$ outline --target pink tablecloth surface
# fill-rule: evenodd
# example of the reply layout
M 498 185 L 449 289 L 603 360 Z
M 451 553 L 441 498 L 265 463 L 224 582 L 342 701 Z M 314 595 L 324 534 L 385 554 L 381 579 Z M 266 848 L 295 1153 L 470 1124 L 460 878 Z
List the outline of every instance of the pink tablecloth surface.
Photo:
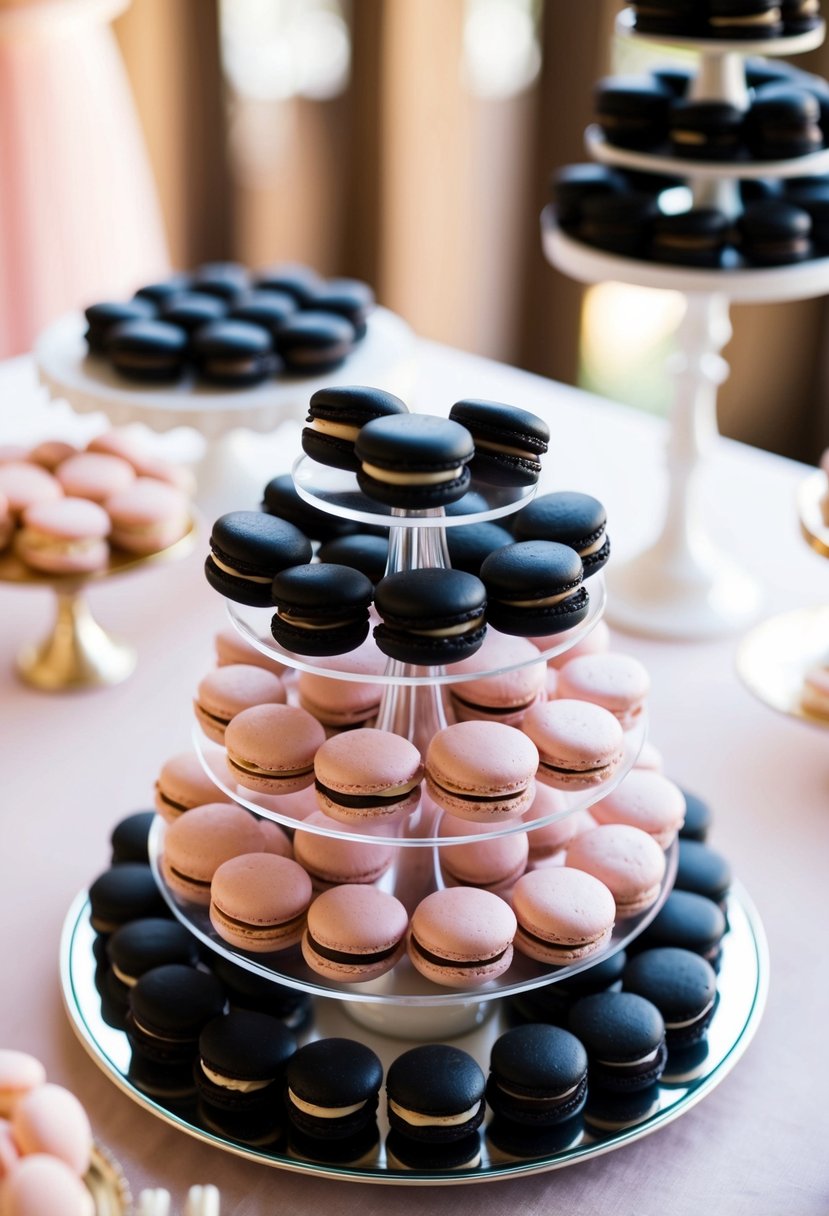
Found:
M 223 605 L 203 582 L 202 546 L 188 560 L 96 587 L 90 598 L 100 621 L 136 645 L 141 659 L 135 675 L 119 688 L 84 695 L 47 696 L 25 689 L 12 673 L 16 651 L 46 630 L 52 608 L 44 592 L 0 587 L 0 703 L 2 779 L 0 1044 L 30 1050 L 45 1060 L 51 1078 L 72 1087 L 87 1105 L 97 1134 L 121 1162 L 136 1193 L 145 1185 L 166 1186 L 180 1207 L 190 1183 L 213 1182 L 221 1187 L 225 1213 L 317 1212 L 404 1215 L 451 1202 L 455 1211 L 543 1213 L 696 1216 L 707 1210 L 735 1216 L 823 1216 L 829 1209 L 829 1156 L 826 1133 L 828 973 L 819 942 L 827 911 L 825 869 L 829 851 L 829 733 L 777 715 L 752 698 L 734 675 L 735 638 L 704 644 L 660 643 L 616 634 L 616 645 L 644 659 L 652 675 L 651 734 L 675 779 L 709 799 L 716 815 L 712 843 L 726 853 L 760 910 L 770 942 L 772 974 L 768 1007 L 756 1038 L 736 1068 L 712 1094 L 678 1121 L 631 1146 L 563 1171 L 448 1191 L 331 1182 L 275 1170 L 222 1153 L 171 1129 L 138 1107 L 101 1074 L 74 1037 L 61 1006 L 57 960 L 61 925 L 70 901 L 108 862 L 108 832 L 119 817 L 151 804 L 153 780 L 164 758 L 190 745 L 192 690 L 212 660 L 212 634 L 224 622 Z M 421 359 L 416 408 L 440 412 L 461 395 L 506 400 L 546 415 L 554 433 L 545 484 L 593 491 L 607 502 L 617 556 L 636 549 L 656 529 L 664 496 L 663 427 L 635 413 L 538 378 L 437 346 L 425 345 Z M 829 601 L 829 568 L 799 540 L 793 498 L 803 467 L 723 440 L 704 469 L 701 489 L 709 530 L 766 586 L 768 613 Z M 30 364 L 23 359 L 0 368 L 0 442 L 56 431 L 55 418 L 38 398 Z M 272 475 L 287 468 L 290 451 L 276 445 Z M 252 477 L 249 503 L 256 503 L 262 485 Z

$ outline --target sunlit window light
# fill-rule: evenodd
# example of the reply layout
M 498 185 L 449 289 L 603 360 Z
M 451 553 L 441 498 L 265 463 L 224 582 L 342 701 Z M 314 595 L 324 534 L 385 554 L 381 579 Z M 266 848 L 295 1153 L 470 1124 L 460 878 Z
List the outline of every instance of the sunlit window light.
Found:
M 611 282 L 594 286 L 586 293 L 582 315 L 579 383 L 592 391 L 653 412 L 664 412 L 671 398 L 672 380 L 664 364 L 673 347 L 674 336 L 685 309 L 684 297 L 678 292 L 660 291 Z
M 351 42 L 344 4 L 339 0 L 220 0 L 222 52 L 224 71 L 234 92 L 243 99 L 270 101 L 299 97 L 326 101 L 341 94 L 348 85 L 351 59 Z
M 537 5 L 535 0 L 466 0 L 463 39 L 463 66 L 465 79 L 471 92 L 481 97 L 506 99 L 527 90 L 537 78 L 541 65 L 541 50 L 537 32 Z

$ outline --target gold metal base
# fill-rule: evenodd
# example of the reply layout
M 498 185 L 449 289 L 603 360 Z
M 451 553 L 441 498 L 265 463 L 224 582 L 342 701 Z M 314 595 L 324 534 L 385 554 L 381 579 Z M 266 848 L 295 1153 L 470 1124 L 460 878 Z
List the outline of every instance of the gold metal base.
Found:
M 797 498 L 801 532 L 812 549 L 821 556 L 829 558 L 829 487 L 826 474 L 819 471 L 805 480 L 799 485 Z M 829 647 L 829 637 L 826 643 Z
M 84 1181 L 93 1198 L 96 1216 L 127 1216 L 132 1210 L 132 1197 L 128 1183 L 119 1165 L 111 1155 L 99 1145 L 94 1145 L 90 1167 L 85 1176 Z
M 804 708 L 801 700 L 805 674 L 811 668 L 829 662 L 829 606 L 793 611 L 767 620 L 755 628 L 744 638 L 737 652 L 736 663 L 738 674 L 750 692 L 770 707 L 783 713 L 829 729 L 829 717 L 818 716 Z

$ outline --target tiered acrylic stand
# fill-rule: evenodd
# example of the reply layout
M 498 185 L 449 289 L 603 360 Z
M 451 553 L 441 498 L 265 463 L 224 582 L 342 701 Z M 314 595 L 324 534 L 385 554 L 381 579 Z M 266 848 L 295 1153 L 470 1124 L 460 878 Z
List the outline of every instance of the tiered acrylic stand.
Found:
M 251 482 L 258 479 L 258 469 L 252 467 L 263 444 L 246 444 L 243 432 L 270 433 L 287 421 L 302 421 L 311 395 L 319 388 L 337 384 L 373 384 L 405 398 L 409 395 L 415 372 L 415 337 L 405 321 L 385 308 L 372 312 L 365 337 L 341 367 L 322 376 L 284 376 L 244 390 L 213 389 L 187 376 L 172 385 L 136 385 L 119 376 L 103 358 L 90 357 L 84 337 L 86 325 L 82 314 L 67 314 L 41 333 L 33 351 L 40 381 L 54 400 L 66 400 L 77 413 L 103 412 L 114 426 L 140 423 L 158 432 L 189 427 L 205 440 L 205 452 L 198 469 L 198 503 L 206 513 L 216 515 L 230 510 L 246 497 Z
M 818 667 L 829 668 L 829 605 L 821 605 L 780 614 L 759 624 L 741 642 L 736 659 L 737 671 L 747 688 L 768 706 L 785 714 L 829 729 L 829 716 L 816 713 L 803 701 L 804 679 L 808 671 Z M 802 535 L 812 550 L 822 558 L 829 558 L 829 525 L 825 511 L 827 496 L 827 477 L 820 471 L 801 482 L 798 493 L 798 511 Z
M 384 1147 L 385 1113 L 380 1102 L 381 1146 L 372 1161 L 342 1166 L 297 1159 L 286 1150 L 259 1150 L 206 1129 L 194 1107 L 166 1104 L 143 1093 L 130 1075 L 130 1049 L 125 1034 L 104 1022 L 96 982 L 86 894 L 79 896 L 67 919 L 62 946 L 63 993 L 73 1025 L 97 1062 L 129 1096 L 179 1128 L 232 1152 L 281 1167 L 340 1179 L 401 1184 L 427 1184 L 480 1181 L 555 1169 L 625 1144 L 676 1118 L 716 1085 L 745 1049 L 759 1020 L 765 997 L 767 966 L 763 933 L 749 901 L 739 889 L 731 896 L 718 1008 L 708 1045 L 692 1070 L 660 1085 L 652 1112 L 639 1124 L 597 1139 L 583 1129 L 559 1149 L 531 1159 L 502 1157 L 484 1139 L 480 1166 L 459 1172 L 396 1171 L 387 1164 Z M 164 824 L 158 819 L 151 835 L 151 859 L 158 883 L 173 912 L 208 949 L 263 977 L 312 994 L 316 1014 L 312 1037 L 335 1034 L 361 1038 L 372 1045 L 386 1065 L 415 1041 L 457 1039 L 487 1069 L 492 1041 L 505 1027 L 505 997 L 566 978 L 597 959 L 555 970 L 517 955 L 506 975 L 474 991 L 455 991 L 430 984 L 404 959 L 386 977 L 361 985 L 331 985 L 308 970 L 297 947 L 268 956 L 244 954 L 227 946 L 215 933 L 203 908 L 177 900 L 165 885 L 158 863 L 163 850 Z M 490 509 L 477 514 L 444 516 L 443 511 L 383 513 L 359 493 L 354 476 L 323 468 L 302 456 L 293 467 L 297 489 L 313 506 L 373 525 L 390 526 L 390 571 L 446 564 L 445 529 L 501 516 L 517 509 L 533 492 L 484 490 Z M 432 733 L 446 723 L 443 689 L 484 673 L 417 668 L 389 660 L 380 676 L 357 671 L 346 654 L 325 663 L 289 653 L 268 639 L 271 612 L 232 605 L 228 615 L 242 634 L 258 648 L 289 667 L 347 680 L 369 680 L 384 687 L 377 725 L 406 735 L 424 749 Z M 456 839 L 438 837 L 440 812 L 424 794 L 420 809 L 393 836 L 351 831 L 335 821 L 315 825 L 313 830 L 329 836 L 393 845 L 397 859 L 381 882 L 411 908 L 442 881 L 435 845 Z M 233 800 L 292 829 L 303 824 L 280 807 L 280 798 L 258 798 L 218 777 L 209 759 L 216 751 L 196 733 L 196 746 L 207 772 Z M 551 637 L 549 650 L 534 660 L 540 662 L 575 645 L 599 621 L 605 603 L 601 575 L 589 580 L 592 609 L 583 624 L 563 637 Z M 668 850 L 666 877 L 659 899 L 647 913 L 618 923 L 608 953 L 621 949 L 644 928 L 666 898 L 675 874 L 676 848 Z M 644 726 L 629 735 L 624 764 L 609 783 L 570 797 L 565 815 L 587 807 L 607 792 L 632 767 L 644 738 Z M 480 838 L 537 828 L 559 816 L 499 827 L 495 833 L 481 829 Z
M 635 633 L 679 639 L 709 638 L 742 628 L 756 616 L 760 603 L 760 590 L 753 579 L 719 551 L 705 531 L 697 498 L 701 466 L 717 435 L 716 394 L 729 369 L 719 353 L 730 338 L 729 304 L 780 302 L 823 295 L 829 288 L 829 258 L 823 257 L 792 266 L 708 270 L 654 263 L 603 252 L 570 237 L 558 227 L 553 207 L 542 213 L 542 241 L 546 258 L 562 272 L 588 285 L 611 280 L 644 287 L 678 291 L 686 296 L 686 310 L 678 332 L 679 351 L 669 365 L 676 379 L 667 455 L 669 478 L 668 502 L 661 532 L 650 548 L 608 574 L 610 622 Z M 587 150 L 598 161 L 632 170 L 671 175 L 688 180 L 695 206 L 715 206 L 732 218 L 740 213 L 739 180 L 811 175 L 829 172 L 829 149 L 786 161 L 703 162 L 629 150 L 609 144 L 596 127 L 586 130 Z M 698 66 L 690 95 L 698 100 L 723 100 L 744 110 L 748 103 L 744 66 L 746 56 L 798 54 L 820 46 L 826 30 L 823 24 L 805 34 L 772 40 L 731 42 L 705 39 L 651 37 L 636 33 L 631 10 L 624 10 L 617 19 L 617 34 L 644 42 L 675 45 L 697 52 Z

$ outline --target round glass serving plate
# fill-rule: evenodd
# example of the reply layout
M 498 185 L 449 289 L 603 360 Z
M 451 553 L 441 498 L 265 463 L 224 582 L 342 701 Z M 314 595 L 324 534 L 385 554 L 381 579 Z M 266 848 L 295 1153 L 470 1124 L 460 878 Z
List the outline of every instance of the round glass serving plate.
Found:
M 276 1148 L 258 1148 L 210 1129 L 201 1118 L 195 1096 L 184 1095 L 170 1101 L 151 1096 L 137 1084 L 130 1045 L 124 1031 L 104 1019 L 93 950 L 95 935 L 90 925 L 87 892 L 80 892 L 68 911 L 61 938 L 60 971 L 63 1000 L 73 1029 L 97 1065 L 133 1101 L 173 1127 L 219 1149 L 260 1163 L 316 1177 L 396 1185 L 435 1185 L 493 1181 L 559 1169 L 619 1149 L 667 1125 L 690 1110 L 719 1084 L 746 1050 L 760 1022 L 768 986 L 768 953 L 761 922 L 746 892 L 736 884 L 728 900 L 728 931 L 723 941 L 718 1002 L 705 1047 L 692 1063 L 670 1058 L 666 1076 L 658 1086 L 647 1114 L 638 1122 L 599 1136 L 579 1124 L 566 1144 L 534 1157 L 507 1156 L 491 1142 L 487 1128 L 481 1136 L 481 1159 L 474 1167 L 457 1171 L 405 1171 L 390 1167 L 384 1150 L 388 1123 L 382 1097 L 378 1117 L 380 1136 L 375 1155 L 356 1164 L 334 1164 L 297 1157 L 281 1141 Z M 342 1002 L 319 999 L 314 1002 L 314 1021 L 304 1040 L 335 1035 L 361 1039 L 377 1052 L 386 1070 L 396 1056 L 414 1044 L 355 1027 Z M 486 1073 L 493 1041 L 507 1026 L 505 1001 L 491 1004 L 492 1015 L 474 1031 L 452 1041 L 475 1056 Z

